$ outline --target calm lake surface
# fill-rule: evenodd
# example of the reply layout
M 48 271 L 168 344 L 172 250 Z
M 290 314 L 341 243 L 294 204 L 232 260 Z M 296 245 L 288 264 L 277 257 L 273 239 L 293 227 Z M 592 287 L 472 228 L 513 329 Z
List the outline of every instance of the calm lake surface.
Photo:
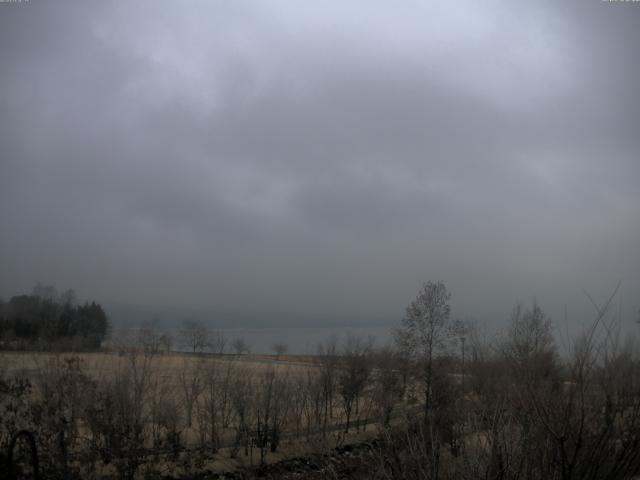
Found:
M 230 343 L 237 338 L 243 338 L 251 348 L 251 353 L 262 354 L 273 354 L 272 346 L 276 343 L 285 343 L 289 349 L 288 353 L 295 354 L 315 354 L 319 344 L 335 336 L 340 344 L 350 335 L 366 339 L 373 337 L 377 346 L 385 345 L 392 340 L 391 327 L 360 327 L 349 326 L 345 327 L 285 327 L 263 328 L 222 328 L 217 330 L 224 334 L 227 344 L 226 351 L 230 352 Z M 114 338 L 135 338 L 136 329 L 117 329 L 114 333 Z M 179 328 L 165 330 L 174 337 L 175 348 L 179 350 Z

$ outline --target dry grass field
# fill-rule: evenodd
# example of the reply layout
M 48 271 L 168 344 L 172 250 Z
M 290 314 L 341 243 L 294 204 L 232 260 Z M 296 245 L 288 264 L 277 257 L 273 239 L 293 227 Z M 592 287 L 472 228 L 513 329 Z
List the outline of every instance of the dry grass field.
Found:
M 26 393 L 32 403 L 52 407 L 53 419 L 30 428 L 56 428 L 58 417 L 64 416 L 67 463 L 79 466 L 85 457 L 94 454 L 91 469 L 103 476 L 134 477 L 156 474 L 188 475 L 192 470 L 230 471 L 320 451 L 369 438 L 378 432 L 381 413 L 375 402 L 375 389 L 362 385 L 346 409 L 339 392 L 338 357 L 326 359 L 312 357 L 244 355 L 202 355 L 179 353 L 148 355 L 140 351 L 129 350 L 116 352 L 75 353 L 25 352 L 5 352 L 0 355 L 0 370 L 4 379 L 27 379 L 32 387 Z
M 306 355 L 298 357 L 292 355 L 282 356 L 280 360 L 276 360 L 275 356 L 263 355 L 205 355 L 173 352 L 169 354 L 155 355 L 151 361 L 155 370 L 164 377 L 168 379 L 177 379 L 179 372 L 184 371 L 185 365 L 195 367 L 199 364 L 204 367 L 208 366 L 221 367 L 231 364 L 251 371 L 260 373 L 270 368 L 274 368 L 289 375 L 300 375 L 317 366 L 317 362 L 313 356 Z M 80 360 L 84 372 L 95 379 L 109 376 L 125 366 L 130 359 L 130 355 L 117 352 L 92 352 L 88 353 L 42 352 L 18 351 L 14 352 L 0 352 L 0 370 L 10 375 L 17 375 L 35 378 L 49 367 L 70 358 L 76 358 Z
M 375 349 L 354 338 L 338 348 L 334 342 L 319 347 L 317 356 L 221 355 L 174 353 L 161 354 L 130 347 L 96 353 L 3 352 L 0 356 L 0 445 L 8 446 L 20 430 L 32 433 L 40 458 L 43 478 L 176 479 L 189 480 L 234 471 L 237 478 L 253 478 L 267 471 L 277 472 L 268 478 L 308 478 L 286 470 L 290 464 L 308 465 L 307 459 L 314 459 L 315 478 L 348 478 L 359 467 L 360 477 L 387 480 L 398 478 L 444 480 L 452 478 L 556 479 L 625 479 L 640 473 L 640 363 L 634 343 L 623 348 L 611 343 L 611 326 L 598 317 L 591 338 L 575 340 L 572 356 L 560 358 L 543 313 L 535 308 L 516 313 L 505 341 L 488 344 L 473 338 L 466 364 L 454 355 L 441 354 L 423 358 L 404 355 L 403 350 Z M 331 470 L 331 456 L 348 445 L 363 455 L 341 470 Z

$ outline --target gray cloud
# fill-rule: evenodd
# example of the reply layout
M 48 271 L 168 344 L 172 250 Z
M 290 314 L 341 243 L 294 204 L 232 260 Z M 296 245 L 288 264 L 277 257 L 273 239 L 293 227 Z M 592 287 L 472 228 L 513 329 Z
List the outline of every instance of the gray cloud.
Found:
M 584 312 L 583 287 L 601 296 L 622 277 L 625 314 L 630 318 L 638 307 L 640 224 L 640 102 L 638 97 L 640 12 L 638 5 L 594 2 L 408 3 L 401 7 L 384 2 L 302 4 L 297 2 L 81 2 L 33 2 L 0 5 L 0 224 L 0 291 L 5 297 L 28 289 L 38 280 L 74 287 L 84 296 L 119 304 L 192 306 L 251 324 L 346 322 L 395 322 L 423 280 L 442 279 L 451 287 L 456 315 L 501 320 L 516 300 L 537 297 L 556 317 L 567 303 L 580 319 Z

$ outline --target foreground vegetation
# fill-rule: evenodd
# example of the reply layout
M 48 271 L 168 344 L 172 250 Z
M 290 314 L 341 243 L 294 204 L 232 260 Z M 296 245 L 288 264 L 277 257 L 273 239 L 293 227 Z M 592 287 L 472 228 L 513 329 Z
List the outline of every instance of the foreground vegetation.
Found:
M 503 335 L 487 342 L 473 326 L 449 321 L 449 295 L 443 284 L 428 284 L 420 291 L 396 333 L 396 348 L 374 349 L 370 342 L 355 338 L 325 341 L 311 363 L 303 364 L 285 356 L 274 357 L 160 354 L 147 348 L 122 348 L 117 352 L 97 354 L 5 354 L 0 387 L 0 446 L 5 453 L 18 430 L 32 431 L 40 458 L 39 468 L 45 478 L 160 478 L 167 475 L 191 479 L 200 471 L 238 470 L 249 476 L 270 471 L 265 465 L 288 456 L 327 452 L 345 443 L 366 442 L 357 465 L 341 471 L 330 455 L 321 457 L 313 478 L 436 479 L 625 479 L 640 474 L 640 365 L 634 343 L 619 341 L 619 318 L 608 314 L 615 294 L 596 309 L 595 320 L 584 334 L 568 343 L 565 354 L 559 355 L 550 321 L 538 306 L 516 308 Z M 15 467 L 26 471 L 30 465 L 28 444 L 17 441 Z M 281 471 L 272 478 L 287 478 Z

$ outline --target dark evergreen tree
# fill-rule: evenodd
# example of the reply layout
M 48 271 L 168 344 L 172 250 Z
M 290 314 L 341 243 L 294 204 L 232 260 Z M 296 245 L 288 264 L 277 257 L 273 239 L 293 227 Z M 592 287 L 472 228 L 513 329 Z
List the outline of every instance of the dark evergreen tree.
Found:
M 106 337 L 109 326 L 108 318 L 101 306 L 94 302 L 77 305 L 75 301 L 75 293 L 69 289 L 61 296 L 56 295 L 56 288 L 38 285 L 32 294 L 14 296 L 8 302 L 0 301 L 0 348 L 9 349 L 17 349 L 38 347 L 69 346 L 84 349 L 98 349 Z

